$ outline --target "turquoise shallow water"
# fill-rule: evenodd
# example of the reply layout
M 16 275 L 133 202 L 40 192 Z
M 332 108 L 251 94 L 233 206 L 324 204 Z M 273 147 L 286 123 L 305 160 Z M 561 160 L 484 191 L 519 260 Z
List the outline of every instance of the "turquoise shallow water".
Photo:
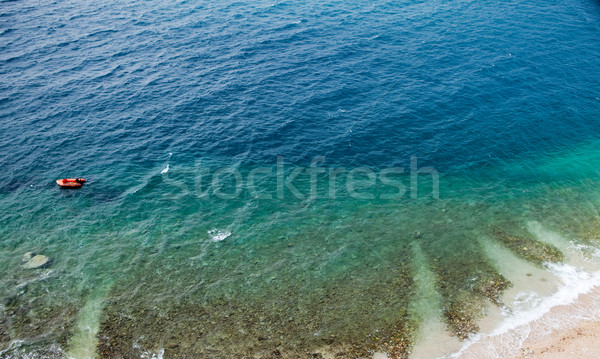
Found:
M 184 2 L 73 3 L 14 1 L 2 3 L 0 17 L 0 161 L 4 174 L 0 183 L 0 354 L 5 357 L 303 357 L 336 354 L 343 358 L 366 357 L 383 350 L 391 357 L 406 357 L 421 338 L 425 318 L 433 318 L 459 339 L 478 331 L 482 308 L 505 305 L 502 293 L 518 284 L 486 249 L 491 242 L 542 270 L 547 262 L 570 262 L 566 248 L 573 244 L 597 245 L 600 92 L 600 6 L 593 1 L 495 3 L 491 2 L 373 2 L 358 5 L 350 2 Z M 25 270 L 20 259 L 29 250 L 49 256 L 53 261 L 43 269 Z M 85 176 L 89 182 L 79 191 L 57 189 L 55 178 Z M 558 234 L 558 240 L 543 236 L 540 228 Z M 218 187 L 214 180 L 218 169 L 224 169 Z

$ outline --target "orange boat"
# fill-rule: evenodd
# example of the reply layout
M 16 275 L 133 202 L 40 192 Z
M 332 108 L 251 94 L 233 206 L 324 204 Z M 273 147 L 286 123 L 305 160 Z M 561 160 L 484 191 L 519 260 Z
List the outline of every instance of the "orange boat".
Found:
M 86 180 L 82 178 L 78 178 L 74 179 L 60 179 L 55 182 L 61 187 L 66 188 L 80 188 L 82 185 Z

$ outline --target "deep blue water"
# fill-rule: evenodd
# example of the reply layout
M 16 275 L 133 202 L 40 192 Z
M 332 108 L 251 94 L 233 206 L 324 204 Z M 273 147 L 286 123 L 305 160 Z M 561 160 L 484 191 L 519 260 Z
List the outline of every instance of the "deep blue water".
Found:
M 70 281 L 80 283 L 56 302 L 75 301 L 74 309 L 82 305 L 99 278 L 111 278 L 111 287 L 99 296 L 119 296 L 130 284 L 147 280 L 145 270 L 157 270 L 164 279 L 156 288 L 174 287 L 191 293 L 201 287 L 173 264 L 211 254 L 210 241 L 198 248 L 189 244 L 214 228 L 234 233 L 228 240 L 238 248 L 217 247 L 213 262 L 222 270 L 203 275 L 223 278 L 223 294 L 240 287 L 237 275 L 277 271 L 277 253 L 304 256 L 318 244 L 277 249 L 276 240 L 357 238 L 357 248 L 336 241 L 322 245 L 335 270 L 291 264 L 292 281 L 325 288 L 350 267 L 336 253 L 372 251 L 371 238 L 385 238 L 375 252 L 384 257 L 392 248 L 405 253 L 406 249 L 384 241 L 399 232 L 411 239 L 427 224 L 443 237 L 448 219 L 434 220 L 447 206 L 455 206 L 462 235 L 524 213 L 571 229 L 560 215 L 577 210 L 576 204 L 596 182 L 598 159 L 594 144 L 600 139 L 600 3 L 595 0 L 541 1 L 336 1 L 135 1 L 4 1 L 0 2 L 0 189 L 1 208 L 0 273 L 8 289 L 25 280 L 13 270 L 26 250 L 45 250 L 54 257 L 72 256 L 70 261 L 56 260 L 53 265 L 68 274 L 50 286 L 52 291 Z M 238 165 L 244 175 L 257 166 L 275 166 L 278 154 L 290 165 L 307 166 L 315 156 L 324 156 L 328 166 L 381 168 L 409 165 L 410 156 L 418 156 L 420 166 L 432 166 L 452 184 L 442 185 L 442 203 L 381 207 L 382 203 L 349 200 L 315 206 L 249 200 L 203 202 L 185 196 L 163 201 L 171 192 L 160 172 L 169 163 L 171 177 L 186 178 L 200 160 L 215 166 Z M 56 178 L 86 176 L 91 182 L 79 192 L 67 193 L 54 187 Z M 448 243 L 438 234 L 421 246 L 429 259 Z M 293 285 L 282 284 L 282 298 L 311 296 Z M 355 268 L 365 287 L 373 284 L 375 269 Z M 235 261 L 255 251 L 266 256 L 248 267 Z M 187 256 L 166 257 L 172 242 L 189 249 Z M 332 303 L 331 316 L 348 317 L 349 308 Z M 548 210 L 549 198 L 564 200 L 564 208 Z M 358 330 L 346 322 L 330 330 L 344 333 Z M 439 290 L 453 304 L 456 287 Z M 36 337 L 22 328 L 7 337 Z M 140 296 L 152 304 L 159 288 Z M 565 186 L 579 194 L 570 196 L 555 189 Z M 405 307 L 406 301 L 398 299 L 389 308 Z M 0 354 L 8 341 L 0 331 Z M 152 264 L 137 272 L 138 260 Z M 581 211 L 593 216 L 596 203 Z M 248 303 L 259 294 L 243 292 Z M 291 309 L 290 317 L 305 318 Z
M 108 176 L 126 167 L 145 167 L 172 152 L 177 162 L 202 157 L 229 162 L 272 163 L 276 155 L 284 155 L 290 162 L 305 163 L 318 154 L 337 164 L 381 166 L 404 164 L 413 154 L 439 169 L 450 170 L 480 166 L 571 145 L 598 136 L 600 99 L 599 26 L 599 4 L 591 0 L 560 2 L 525 1 L 513 3 L 481 2 L 371 2 L 365 5 L 348 2 L 196 2 L 70 3 L 14 1 L 2 3 L 0 117 L 1 115 L 3 187 L 27 177 L 30 181 L 42 181 L 51 173 L 75 171 Z

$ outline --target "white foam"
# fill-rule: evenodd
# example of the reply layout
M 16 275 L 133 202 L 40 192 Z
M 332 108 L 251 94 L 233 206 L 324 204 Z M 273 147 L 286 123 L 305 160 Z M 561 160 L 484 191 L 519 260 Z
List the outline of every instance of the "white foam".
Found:
M 0 350 L 0 355 L 3 355 L 11 350 L 15 350 L 14 349 L 19 347 L 26 342 L 23 340 L 17 339 L 12 340 L 9 345 L 5 350 Z
M 18 284 L 15 288 L 17 290 L 30 284 L 39 281 L 44 280 L 48 278 L 52 275 L 54 271 L 50 269 L 43 272 L 38 276 L 31 279 L 22 283 Z
M 543 302 L 543 297 L 538 293 L 534 291 L 521 291 L 516 295 L 512 304 L 512 308 L 502 307 L 501 310 L 505 316 L 509 316 L 514 315 L 515 312 L 520 313 L 527 311 L 539 306 Z
M 4 359 L 38 359 L 42 357 L 39 354 L 34 352 L 30 352 L 31 348 L 28 346 L 28 342 L 24 340 L 16 339 L 10 343 L 8 348 L 4 350 L 0 351 L 0 357 Z M 61 347 L 56 344 L 51 344 L 47 349 L 47 353 L 51 355 L 48 356 L 44 356 L 44 358 L 49 357 L 63 358 L 65 354 Z
M 593 246 L 580 243 L 575 243 L 574 241 L 570 241 L 570 248 L 572 248 L 574 252 L 576 252 L 580 258 L 587 263 L 593 264 L 597 264 L 597 263 L 600 258 L 600 248 Z
M 546 268 L 551 272 L 558 277 L 560 281 L 563 285 L 552 295 L 542 299 L 536 298 L 526 298 L 532 300 L 537 300 L 539 304 L 533 307 L 525 306 L 531 308 L 524 310 L 516 310 L 493 331 L 489 334 L 480 334 L 474 335 L 468 339 L 460 351 L 450 356 L 452 358 L 457 358 L 473 345 L 480 342 L 486 338 L 499 336 L 540 319 L 544 315 L 548 313 L 553 307 L 572 304 L 580 295 L 590 292 L 595 287 L 600 285 L 600 271 L 590 273 L 577 268 L 568 264 L 545 264 Z M 520 343 L 527 338 L 528 333 L 520 338 Z M 491 351 L 495 348 L 489 348 Z
M 143 352 L 140 356 L 141 359 L 163 359 L 164 354 L 164 350 L 162 347 L 158 352 L 158 353 L 147 352 Z
M 161 171 L 161 174 L 165 174 L 168 173 L 169 169 L 169 165 L 168 161 L 169 161 L 172 155 L 172 154 L 170 151 L 169 154 L 166 167 Z
M 213 241 L 218 242 L 223 240 L 227 238 L 231 235 L 231 232 L 229 231 L 223 231 L 216 229 L 211 229 L 213 230 L 209 230 L 208 233 Z

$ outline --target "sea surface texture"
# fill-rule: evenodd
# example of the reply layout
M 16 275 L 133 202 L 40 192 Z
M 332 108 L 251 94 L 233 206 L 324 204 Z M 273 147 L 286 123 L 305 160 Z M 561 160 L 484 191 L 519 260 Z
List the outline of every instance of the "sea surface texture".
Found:
M 311 358 L 430 357 L 452 353 L 440 343 L 466 343 L 491 322 L 504 323 L 556 293 L 571 281 L 591 279 L 600 266 L 600 6 L 599 0 L 439 1 L 312 1 L 80 1 L 0 1 L 0 358 Z M 85 177 L 87 181 L 79 191 L 58 188 L 56 179 Z M 33 269 L 26 252 L 50 258 L 44 266 Z

